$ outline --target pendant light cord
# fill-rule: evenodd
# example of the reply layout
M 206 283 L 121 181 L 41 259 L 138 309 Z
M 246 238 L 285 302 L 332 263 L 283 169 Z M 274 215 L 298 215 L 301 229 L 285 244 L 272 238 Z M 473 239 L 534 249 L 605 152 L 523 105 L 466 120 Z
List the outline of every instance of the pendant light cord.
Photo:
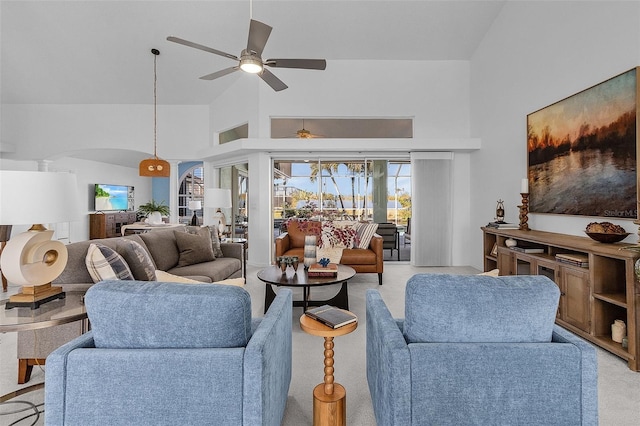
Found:
M 153 87 L 154 99 L 154 157 L 158 160 L 157 153 L 157 57 L 160 52 L 156 49 L 152 49 L 151 51 L 154 55 L 154 80 L 153 84 L 154 88 Z

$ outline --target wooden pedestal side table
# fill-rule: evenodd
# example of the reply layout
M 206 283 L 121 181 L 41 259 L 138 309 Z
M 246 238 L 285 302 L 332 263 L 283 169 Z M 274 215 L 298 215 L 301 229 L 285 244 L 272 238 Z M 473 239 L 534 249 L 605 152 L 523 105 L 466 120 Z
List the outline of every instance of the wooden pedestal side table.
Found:
M 354 331 L 357 327 L 357 321 L 335 329 L 329 327 L 303 314 L 300 318 L 300 325 L 302 330 L 312 335 L 324 337 L 324 382 L 316 386 L 313 391 L 313 426 L 342 426 L 346 425 L 346 391 L 344 387 L 338 383 L 334 383 L 334 350 L 334 337 L 345 335 Z

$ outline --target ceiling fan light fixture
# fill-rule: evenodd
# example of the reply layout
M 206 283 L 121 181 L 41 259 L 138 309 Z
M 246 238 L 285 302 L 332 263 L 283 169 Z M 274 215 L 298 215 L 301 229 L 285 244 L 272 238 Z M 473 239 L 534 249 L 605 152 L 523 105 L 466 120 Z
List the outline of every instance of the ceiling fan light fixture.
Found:
M 241 52 L 240 69 L 248 73 L 255 74 L 262 72 L 263 68 L 263 64 L 261 58 L 249 52 L 246 49 Z

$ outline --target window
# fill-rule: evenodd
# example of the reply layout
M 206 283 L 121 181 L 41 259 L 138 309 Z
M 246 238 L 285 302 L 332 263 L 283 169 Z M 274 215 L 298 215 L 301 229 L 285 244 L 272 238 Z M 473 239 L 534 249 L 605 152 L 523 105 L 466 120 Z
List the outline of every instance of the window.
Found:
M 204 205 L 204 188 L 203 169 L 202 165 L 195 165 L 185 172 L 180 182 L 178 198 L 179 213 L 179 223 L 189 223 L 193 215 L 193 211 L 188 208 L 189 204 L 189 201 L 201 201 L 202 205 Z M 201 224 L 202 222 L 203 208 L 195 212 Z
M 318 160 L 312 161 L 304 160 L 278 161 L 274 162 L 273 216 L 277 228 L 278 223 L 289 217 L 305 217 L 320 216 L 333 219 L 372 220 L 374 215 L 373 189 L 376 183 L 373 172 L 373 160 L 340 160 L 334 161 Z M 405 226 L 411 210 L 410 161 L 383 160 L 386 164 L 386 176 L 378 184 L 387 186 L 386 203 L 382 203 L 382 209 L 386 209 L 386 221 Z

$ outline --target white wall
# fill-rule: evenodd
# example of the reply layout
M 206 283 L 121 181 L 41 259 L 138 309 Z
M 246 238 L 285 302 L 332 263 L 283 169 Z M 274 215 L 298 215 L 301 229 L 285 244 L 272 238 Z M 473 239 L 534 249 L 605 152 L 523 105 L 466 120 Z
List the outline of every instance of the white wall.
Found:
M 97 162 L 65 157 L 48 163 L 48 171 L 70 171 L 76 175 L 78 190 L 79 210 L 77 214 L 77 219 L 69 223 L 68 236 L 69 242 L 89 240 L 89 213 L 93 212 L 94 183 L 101 183 L 135 186 L 135 208 L 151 199 L 151 179 L 138 176 L 138 169 Z M 38 170 L 38 164 L 34 161 L 15 161 L 3 159 L 0 163 L 1 170 Z M 16 227 L 11 230 L 13 234 L 25 231 L 28 227 Z
M 144 152 L 152 154 L 154 145 L 153 132 L 153 105 L 23 105 L 9 104 L 2 107 L 2 141 L 15 146 L 16 152 L 10 157 L 18 160 L 33 159 L 45 159 L 67 153 L 93 148 L 123 149 Z M 160 157 L 167 159 L 192 159 L 198 150 L 207 145 L 209 138 L 209 108 L 205 106 L 158 106 L 157 129 L 157 150 Z
M 270 137 L 270 117 L 414 117 L 414 138 L 469 137 L 469 63 L 465 61 L 343 61 L 328 61 L 326 71 L 278 69 L 274 72 L 289 86 L 287 90 L 277 93 L 265 84 L 260 84 L 260 137 Z
M 640 53 L 640 2 L 584 2 L 566 1 L 546 2 L 525 1 L 521 2 L 507 2 L 471 61 L 471 134 L 483 138 L 482 149 L 471 155 L 471 208 L 472 226 L 469 240 L 473 266 L 480 268 L 482 264 L 480 227 L 494 219 L 497 199 L 505 199 L 506 221 L 519 223 L 517 206 L 520 202 L 520 182 L 526 175 L 527 163 L 526 140 L 526 115 L 638 65 Z M 580 216 L 530 214 L 529 225 L 531 229 L 582 235 L 587 223 L 599 219 Z M 630 233 L 638 229 L 631 221 L 607 219 L 624 227 Z M 626 241 L 637 242 L 637 236 L 632 234 Z

